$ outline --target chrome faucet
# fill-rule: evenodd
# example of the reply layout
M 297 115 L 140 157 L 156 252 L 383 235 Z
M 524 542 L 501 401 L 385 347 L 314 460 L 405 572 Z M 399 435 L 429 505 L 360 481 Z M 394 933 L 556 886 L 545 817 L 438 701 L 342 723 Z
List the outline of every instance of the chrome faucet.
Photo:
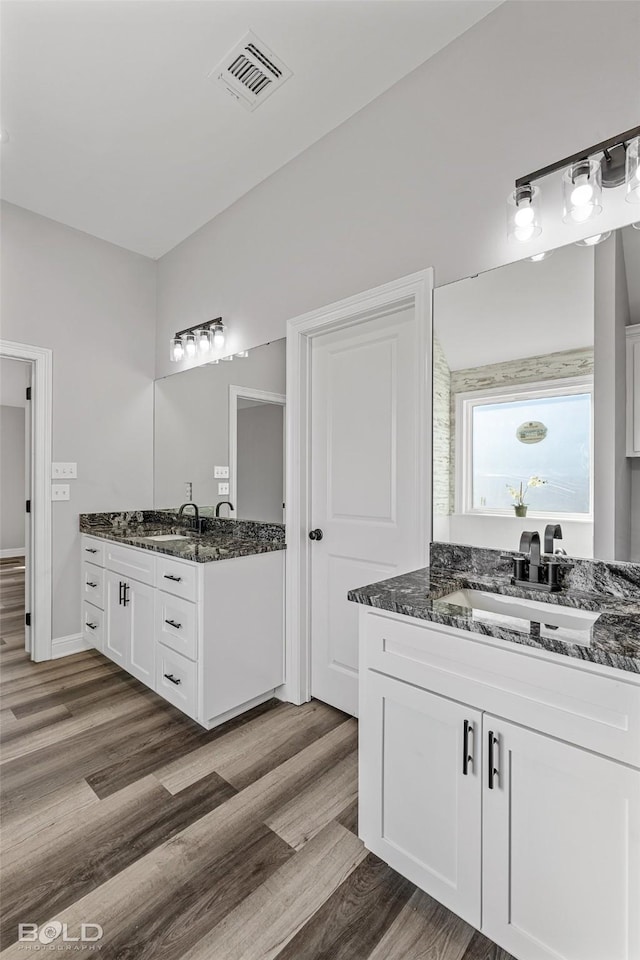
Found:
M 227 504 L 232 512 L 235 509 L 233 505 L 230 501 L 221 501 L 216 505 L 215 512 L 215 517 L 220 519 L 220 507 Z
M 178 518 L 188 522 L 199 534 L 202 532 L 202 522 L 197 504 L 190 501 L 181 505 L 178 511 Z M 192 506 L 194 513 L 193 518 L 185 517 L 185 509 Z

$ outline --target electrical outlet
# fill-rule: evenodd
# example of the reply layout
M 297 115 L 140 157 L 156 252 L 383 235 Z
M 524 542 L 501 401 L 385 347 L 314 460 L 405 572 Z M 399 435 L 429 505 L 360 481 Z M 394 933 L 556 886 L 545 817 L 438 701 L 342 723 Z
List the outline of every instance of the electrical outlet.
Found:
M 52 484 L 51 489 L 51 501 L 70 501 L 70 484 Z
M 229 483 L 218 483 L 218 495 L 229 495 L 230 491 L 230 487 Z
M 229 479 L 230 474 L 228 466 L 220 466 L 216 465 L 214 468 L 214 479 Z
M 72 479 L 77 478 L 77 463 L 71 462 L 54 462 L 52 465 L 52 477 L 55 479 L 59 478 Z

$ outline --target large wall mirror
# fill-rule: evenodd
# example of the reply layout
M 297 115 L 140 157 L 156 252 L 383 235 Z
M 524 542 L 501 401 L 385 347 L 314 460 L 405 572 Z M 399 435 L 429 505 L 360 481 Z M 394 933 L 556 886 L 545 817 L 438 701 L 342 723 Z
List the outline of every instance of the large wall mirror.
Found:
M 284 522 L 284 500 L 285 396 L 286 392 L 285 340 L 281 339 L 250 350 L 248 356 L 195 367 L 155 381 L 154 400 L 154 502 L 157 509 L 174 508 L 190 499 L 197 503 L 203 515 L 213 515 L 217 504 L 227 500 L 234 506 L 221 508 L 220 516 L 269 522 Z M 216 467 L 229 468 L 229 478 L 216 476 Z M 219 493 L 219 483 L 229 483 L 229 493 Z
M 628 456 L 626 364 L 628 328 L 640 323 L 640 232 L 629 225 L 596 246 L 569 245 L 551 252 L 543 259 L 522 261 L 436 289 L 434 296 L 434 416 L 433 539 L 501 549 L 517 549 L 522 530 L 542 530 L 549 521 L 562 524 L 564 550 L 573 556 L 640 561 L 640 457 Z

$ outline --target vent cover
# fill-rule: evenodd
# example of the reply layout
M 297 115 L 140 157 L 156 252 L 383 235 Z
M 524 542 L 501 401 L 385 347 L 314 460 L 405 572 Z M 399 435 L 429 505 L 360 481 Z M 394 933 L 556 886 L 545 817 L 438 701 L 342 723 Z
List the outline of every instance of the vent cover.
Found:
M 247 109 L 252 111 L 265 100 L 293 74 L 280 59 L 250 31 L 223 59 L 209 74 L 209 79 L 223 84 L 227 91 Z

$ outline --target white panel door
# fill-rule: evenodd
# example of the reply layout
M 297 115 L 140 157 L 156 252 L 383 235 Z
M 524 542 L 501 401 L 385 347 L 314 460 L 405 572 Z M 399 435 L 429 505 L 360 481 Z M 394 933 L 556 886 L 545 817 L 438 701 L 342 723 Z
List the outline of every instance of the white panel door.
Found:
M 314 339 L 312 345 L 311 435 L 311 526 L 322 530 L 322 539 L 313 541 L 311 555 L 311 695 L 358 716 L 358 640 L 357 605 L 347 602 L 347 591 L 421 566 L 425 563 L 426 535 L 419 521 L 419 505 L 427 493 L 419 488 L 418 404 L 427 359 L 419 353 L 420 338 L 413 307 Z
M 362 719 L 360 729 L 360 804 L 359 833 L 366 846 L 401 873 L 473 925 L 481 927 L 481 800 L 482 796 L 481 753 L 481 712 L 466 706 L 369 670 L 363 683 Z
M 637 960 L 640 956 L 640 771 L 545 736 L 485 715 L 485 749 L 489 730 L 496 734 L 495 765 L 497 772 L 492 790 L 484 777 L 483 812 L 483 932 L 515 956 L 528 960 Z
M 104 654 L 123 667 L 127 666 L 127 654 L 129 642 L 130 626 L 130 620 L 128 608 L 124 604 L 124 589 L 125 582 L 121 575 L 105 570 L 105 585 L 106 595 L 104 600 L 106 617 L 106 628 L 104 640 Z
M 133 676 L 152 688 L 155 686 L 155 614 L 154 609 L 156 588 L 131 580 L 125 584 L 125 603 L 129 618 L 129 628 L 130 632 L 127 668 Z

